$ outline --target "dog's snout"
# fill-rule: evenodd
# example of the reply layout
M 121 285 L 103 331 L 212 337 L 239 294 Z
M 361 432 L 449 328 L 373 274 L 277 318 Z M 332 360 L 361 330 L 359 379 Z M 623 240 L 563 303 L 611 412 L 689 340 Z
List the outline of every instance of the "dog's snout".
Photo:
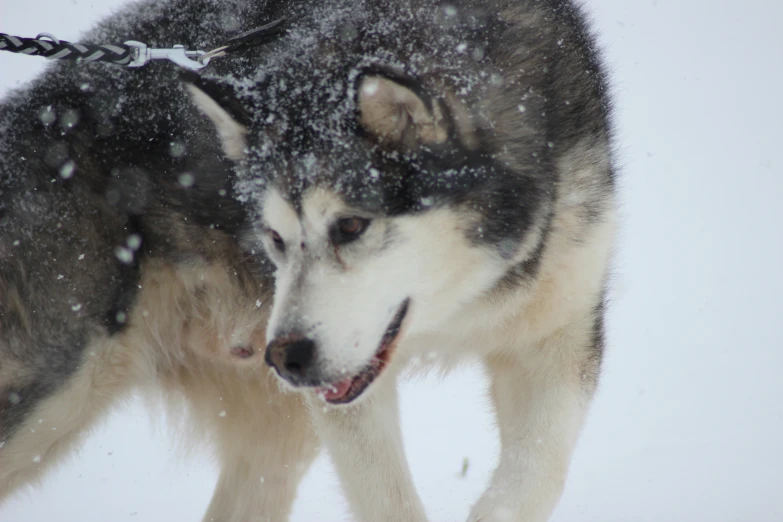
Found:
M 316 345 L 312 339 L 301 337 L 288 337 L 273 340 L 267 347 L 265 361 L 278 372 L 280 376 L 294 385 L 304 385 L 313 380 Z

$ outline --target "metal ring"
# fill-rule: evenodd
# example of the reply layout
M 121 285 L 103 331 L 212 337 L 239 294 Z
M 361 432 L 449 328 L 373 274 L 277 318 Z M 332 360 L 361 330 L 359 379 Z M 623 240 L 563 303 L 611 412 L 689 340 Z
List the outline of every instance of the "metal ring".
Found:
M 220 57 L 225 56 L 226 52 L 225 51 L 229 46 L 222 46 L 209 51 L 197 58 L 199 62 L 206 65 L 211 59 Z
M 56 37 L 50 33 L 39 33 L 36 37 L 37 40 L 40 40 L 44 38 L 47 38 L 53 42 L 58 45 L 60 45 L 60 40 Z

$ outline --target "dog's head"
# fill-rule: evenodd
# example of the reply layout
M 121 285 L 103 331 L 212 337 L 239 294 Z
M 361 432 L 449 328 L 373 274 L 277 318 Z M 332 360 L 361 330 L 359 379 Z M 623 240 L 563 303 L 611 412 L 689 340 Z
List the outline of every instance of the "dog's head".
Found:
M 374 58 L 367 60 L 368 52 L 321 42 L 306 53 L 287 52 L 288 61 L 275 57 L 254 79 L 228 82 L 200 79 L 187 86 L 198 106 L 216 125 L 227 155 L 238 162 L 238 189 L 254 216 L 254 236 L 249 247 L 264 252 L 277 268 L 274 304 L 268 327 L 267 361 L 291 385 L 317 388 L 327 401 L 338 405 L 356 400 L 404 347 L 407 337 L 436 332 L 466 306 L 502 283 L 502 279 L 535 254 L 547 209 L 547 183 L 503 159 L 504 147 L 533 148 L 523 133 L 511 144 L 497 140 L 490 131 L 492 114 L 482 114 L 482 86 L 477 83 L 469 96 L 459 94 L 459 84 L 433 69 L 422 75 Z M 375 57 L 389 55 L 372 48 Z

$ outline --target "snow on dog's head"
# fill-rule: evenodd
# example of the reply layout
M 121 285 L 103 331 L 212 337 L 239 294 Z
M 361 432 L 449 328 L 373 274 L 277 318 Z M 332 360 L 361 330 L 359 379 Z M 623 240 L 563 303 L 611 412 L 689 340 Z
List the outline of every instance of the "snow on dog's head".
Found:
M 228 157 L 237 162 L 237 190 L 250 211 L 255 228 L 250 247 L 265 254 L 276 266 L 276 296 L 268 329 L 267 360 L 291 386 L 317 388 L 329 403 L 346 403 L 358 398 L 406 346 L 406 338 L 439 330 L 465 306 L 500 283 L 514 266 L 526 270 L 524 262 L 537 248 L 551 191 L 541 179 L 530 175 L 531 165 L 515 164 L 505 152 L 513 147 L 515 157 L 538 162 L 537 144 L 518 137 L 510 144 L 500 143 L 486 130 L 494 125 L 483 103 L 487 76 L 470 57 L 455 50 L 470 28 L 448 27 L 431 43 L 431 64 L 401 65 L 395 58 L 412 32 L 381 17 L 348 6 L 345 10 L 332 9 L 292 27 L 280 46 L 272 46 L 246 78 L 195 79 L 189 88 L 197 105 L 215 124 Z M 362 29 L 362 38 L 334 41 L 348 26 Z M 429 15 L 424 11 L 404 19 L 425 23 Z

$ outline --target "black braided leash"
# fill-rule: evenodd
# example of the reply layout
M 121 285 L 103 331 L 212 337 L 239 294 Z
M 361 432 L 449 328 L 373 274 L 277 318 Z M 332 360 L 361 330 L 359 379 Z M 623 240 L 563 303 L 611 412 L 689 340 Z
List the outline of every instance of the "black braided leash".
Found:
M 122 44 L 108 44 L 100 45 L 73 43 L 60 40 L 47 33 L 41 33 L 35 38 L 26 38 L 0 33 L 0 51 L 6 51 L 33 56 L 41 56 L 49 59 L 72 60 L 80 63 L 95 62 L 103 62 L 132 67 L 144 66 L 151 59 L 167 59 L 189 69 L 199 69 L 206 66 L 211 59 L 218 58 L 238 51 L 268 43 L 284 34 L 288 26 L 289 19 L 283 18 L 241 34 L 230 39 L 222 46 L 208 52 L 200 51 L 186 51 L 183 46 L 177 45 L 170 49 L 151 49 L 141 42 L 129 41 Z
M 124 44 L 116 44 L 98 45 L 74 43 L 55 39 L 49 36 L 43 39 L 41 34 L 34 38 L 24 38 L 0 33 L 0 50 L 8 51 L 33 56 L 42 56 L 49 59 L 72 60 L 83 62 L 107 62 L 119 65 L 128 65 L 133 59 L 135 48 Z

